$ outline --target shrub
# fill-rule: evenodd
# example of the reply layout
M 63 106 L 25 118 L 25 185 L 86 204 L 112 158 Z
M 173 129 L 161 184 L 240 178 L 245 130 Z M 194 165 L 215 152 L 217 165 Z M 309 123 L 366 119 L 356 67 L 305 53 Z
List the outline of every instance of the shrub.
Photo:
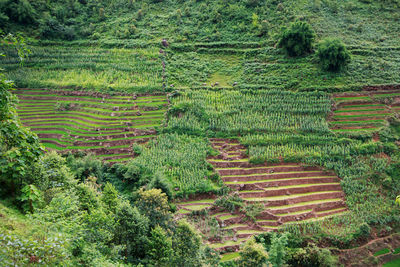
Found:
M 288 257 L 291 259 L 287 262 L 291 266 L 297 266 L 324 267 L 328 267 L 338 266 L 338 261 L 336 257 L 332 255 L 329 249 L 321 248 L 318 247 L 313 244 L 304 248 L 300 248 L 288 251 L 292 254 Z
M 169 199 L 171 199 L 173 194 L 172 187 L 171 183 L 169 181 L 161 171 L 156 171 L 152 179 L 148 185 L 148 188 L 151 189 L 159 189 L 168 196 Z
M 177 225 L 172 242 L 172 246 L 174 253 L 173 262 L 172 260 L 171 266 L 201 266 L 200 257 L 201 242 L 201 238 L 197 231 L 185 220 L 179 220 Z
M 268 258 L 268 255 L 264 248 L 261 244 L 256 243 L 255 239 L 252 236 L 245 244 L 240 252 L 240 258 L 238 262 L 238 266 L 242 267 L 243 266 L 250 267 L 248 266 L 256 267 L 260 267 L 265 266 L 265 264 Z
M 25 212 L 29 212 L 33 213 L 36 209 L 40 207 L 43 202 L 43 197 L 42 192 L 33 185 L 27 185 L 21 189 L 21 195 L 19 199 L 23 204 L 22 206 Z
M 288 233 L 285 233 L 279 236 L 275 233 L 274 233 L 272 237 L 271 244 L 269 252 L 269 262 L 275 267 L 283 266 L 285 264 L 286 248 L 288 241 Z
M 323 70 L 332 71 L 338 71 L 342 69 L 349 63 L 351 59 L 350 55 L 342 41 L 335 39 L 329 39 L 324 40 L 319 43 L 317 51 L 317 55 L 319 58 L 320 63 Z
M 292 24 L 288 29 L 284 29 L 282 33 L 281 38 L 278 45 L 285 49 L 285 50 L 289 56 L 300 56 L 306 53 L 311 52 L 313 43 L 315 38 L 315 34 L 313 30 L 309 24 L 301 21 L 297 21 Z
M 136 202 L 137 207 L 141 213 L 149 218 L 151 227 L 155 227 L 157 225 L 163 226 L 167 224 L 170 217 L 170 215 L 167 195 L 159 189 L 153 189 L 145 191 L 142 189 L 138 191 L 139 198 Z
M 150 235 L 146 255 L 147 253 L 151 262 L 156 266 L 168 266 L 172 257 L 173 253 L 172 246 L 172 241 L 171 237 L 168 237 L 167 233 L 161 227 L 157 225 L 153 230 L 152 228 Z

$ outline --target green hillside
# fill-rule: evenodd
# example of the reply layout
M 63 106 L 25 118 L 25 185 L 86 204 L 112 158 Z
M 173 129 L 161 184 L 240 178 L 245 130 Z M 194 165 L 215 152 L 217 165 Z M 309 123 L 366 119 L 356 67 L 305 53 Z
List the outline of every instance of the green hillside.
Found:
M 244 266 L 396 266 L 400 253 L 400 212 L 400 2 L 396 0 L 287 0 L 188 0 L 0 0 L 0 266 L 11 266 Z

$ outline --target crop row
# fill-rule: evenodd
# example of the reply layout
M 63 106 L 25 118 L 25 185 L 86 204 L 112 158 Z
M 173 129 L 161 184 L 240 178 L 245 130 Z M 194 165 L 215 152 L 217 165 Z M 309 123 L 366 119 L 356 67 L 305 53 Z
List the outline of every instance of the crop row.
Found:
M 165 174 L 171 182 L 175 190 L 176 194 L 180 195 L 189 193 L 206 192 L 211 190 L 216 187 L 208 178 L 208 174 L 206 158 L 208 151 L 208 142 L 202 138 L 196 138 L 185 135 L 171 134 L 165 135 L 161 135 L 155 140 L 151 142 L 145 147 L 143 147 L 139 157 L 134 158 L 132 163 L 143 167 L 155 173 L 159 171 Z
M 228 134 L 257 132 L 311 132 L 328 133 L 329 129 L 325 118 L 330 109 L 330 100 L 327 94 L 319 93 L 300 93 L 276 91 L 234 91 L 188 90 L 173 98 L 169 121 L 167 129 L 177 131 L 187 131 L 199 133 L 209 130 L 216 132 L 223 132 Z
M 149 92 L 162 91 L 162 63 L 159 57 L 158 49 L 155 48 L 139 49 L 132 50 L 128 49 L 115 49 L 109 50 L 105 49 L 88 47 L 82 48 L 75 47 L 67 48 L 56 46 L 48 47 L 32 47 L 32 53 L 29 58 L 25 61 L 23 67 L 19 66 L 18 58 L 13 51 L 6 51 L 6 57 L 0 58 L 0 66 L 6 70 L 8 78 L 15 81 L 18 87 L 41 88 L 47 87 L 54 88 L 64 88 L 64 87 L 93 89 L 103 91 Z
M 107 156 L 112 159 L 114 153 L 129 153 L 131 143 L 143 142 L 156 136 L 153 127 L 161 125 L 167 102 L 164 96 L 115 96 L 90 94 L 86 95 L 79 92 L 35 90 L 22 89 L 16 91 L 21 100 L 18 106 L 18 111 L 23 124 L 32 128 L 38 135 L 42 143 L 49 149 L 66 150 L 81 150 L 99 155 Z M 117 159 L 121 161 L 128 158 Z

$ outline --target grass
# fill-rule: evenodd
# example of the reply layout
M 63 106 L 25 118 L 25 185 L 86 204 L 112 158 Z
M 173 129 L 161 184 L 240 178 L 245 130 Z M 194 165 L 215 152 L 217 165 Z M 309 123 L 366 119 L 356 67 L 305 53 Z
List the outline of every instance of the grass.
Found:
M 238 245 L 245 240 L 247 239 L 244 238 L 240 239 L 236 240 L 238 241 L 228 240 L 223 243 L 215 243 L 208 245 L 212 248 L 219 248 L 227 246 L 231 246 Z
M 251 167 L 241 167 L 223 168 L 214 168 L 217 170 L 249 170 L 266 169 L 277 168 L 277 167 L 281 168 L 286 167 L 299 167 L 299 165 L 295 165 L 291 164 L 289 165 L 285 165 L 273 166 L 269 166 Z
M 226 184 L 253 184 L 270 182 L 281 181 L 291 180 L 300 179 L 311 179 L 330 178 L 335 178 L 338 176 L 313 176 L 309 177 L 293 177 L 278 179 L 272 179 L 260 180 L 242 181 L 230 181 L 224 183 Z
M 230 215 L 220 216 L 219 219 L 224 220 L 226 220 L 239 217 L 240 216 L 236 215 L 228 214 Z
M 272 176 L 278 174 L 286 174 L 303 173 L 317 173 L 322 171 L 287 171 L 285 172 L 277 172 L 269 173 L 265 172 L 261 173 L 243 174 L 225 175 L 221 175 L 221 177 L 244 177 L 261 176 Z M 223 169 L 226 170 L 230 170 L 228 169 Z M 240 170 L 240 168 L 237 169 Z M 298 167 L 300 166 L 295 166 Z M 271 168 L 273 168 L 272 166 Z M 245 170 L 244 168 L 243 170 Z
M 39 134 L 57 134 L 62 136 L 55 138 L 40 138 L 40 140 L 47 148 L 61 151 L 68 149 L 75 150 L 100 149 L 104 145 L 96 145 L 105 142 L 128 142 L 132 143 L 139 139 L 146 138 L 151 138 L 156 135 L 148 134 L 126 137 L 125 134 L 130 134 L 134 133 L 133 129 L 150 129 L 161 125 L 166 107 L 162 107 L 161 109 L 148 111 L 141 110 L 141 116 L 137 115 L 138 110 L 129 111 L 122 109 L 135 105 L 139 107 L 158 107 L 166 102 L 165 96 L 161 95 L 157 96 L 140 96 L 133 100 L 131 96 L 112 96 L 103 102 L 101 97 L 60 95 L 52 91 L 47 95 L 41 95 L 33 93 L 36 92 L 47 92 L 45 91 L 20 90 L 16 92 L 25 96 L 31 96 L 35 99 L 21 101 L 18 107 L 21 117 L 23 123 L 27 125 Z M 60 111 L 55 109 L 55 103 L 72 103 L 77 104 L 77 110 L 67 111 Z M 41 102 L 52 104 L 51 108 L 44 109 L 40 105 Z M 108 149 L 119 148 L 128 148 L 129 144 L 110 147 Z M 93 145 L 73 145 L 75 142 L 93 143 Z M 118 162 L 123 162 L 128 159 L 110 159 L 107 161 Z M 42 97 L 57 97 L 59 100 L 43 100 Z M 92 107 L 94 102 L 88 100 L 98 101 L 97 107 Z M 112 113 L 117 114 L 121 114 L 123 116 L 111 116 Z M 56 144 L 49 143 L 54 142 L 67 147 L 62 147 Z M 114 111 L 115 106 L 119 107 L 119 111 Z M 127 126 L 125 122 L 130 122 L 132 126 Z M 117 103 L 107 103 L 115 100 Z M 27 105 L 31 105 L 35 107 L 28 108 Z M 116 137 L 113 139 L 107 139 L 112 136 Z M 91 137 L 96 137 L 96 140 L 92 140 Z M 53 118 L 58 116 L 62 118 Z M 129 127 L 129 131 L 125 130 Z
M 383 255 L 391 252 L 390 251 L 388 248 L 384 248 L 384 249 L 378 251 L 374 253 L 374 256 L 377 257 L 381 255 Z
M 334 199 L 328 199 L 320 200 L 310 201 L 302 202 L 294 204 L 288 205 L 278 206 L 274 206 L 268 207 L 273 210 L 285 208 L 290 208 L 302 206 L 316 204 L 320 204 L 330 202 L 336 202 L 342 200 L 341 198 L 336 198 Z
M 211 206 L 209 205 L 187 205 L 189 206 L 185 206 L 185 208 L 195 211 L 201 210 L 207 208 Z
M 240 256 L 239 252 L 234 252 L 232 253 L 226 253 L 222 255 L 221 262 L 223 262 L 230 261 L 239 257 Z
M 260 234 L 264 232 L 265 231 L 251 230 L 240 230 L 235 233 L 240 234 Z
M 356 112 L 368 112 L 377 111 L 381 111 L 385 110 L 384 108 L 368 109 L 346 109 L 342 108 L 339 110 L 335 110 L 334 113 L 339 113 Z
M 383 263 L 383 267 L 396 267 L 400 266 L 400 259 L 395 259 L 395 260 L 388 262 L 384 264 Z
M 249 225 L 245 224 L 232 224 L 228 226 L 223 228 L 224 229 L 232 229 L 240 227 L 246 227 Z
M 306 209 L 308 210 L 303 210 L 295 212 L 285 213 L 276 214 L 274 215 L 281 216 L 286 216 L 293 215 L 297 215 L 305 213 L 308 213 L 312 211 L 312 209 Z
M 338 210 L 343 210 L 344 208 L 343 207 L 341 208 L 334 209 L 319 211 L 314 212 L 317 214 L 321 214 L 329 212 L 340 211 Z
M 335 115 L 334 118 L 341 118 L 345 119 L 346 118 L 351 118 L 368 117 L 384 117 L 388 115 L 390 115 L 389 111 L 388 113 L 382 114 L 383 113 L 372 114 L 368 113 L 368 114 L 350 115 Z
M 297 188 L 301 188 L 315 186 L 335 185 L 340 185 L 340 183 L 317 183 L 315 184 L 306 184 L 294 185 L 286 186 L 272 187 L 268 187 L 265 189 L 276 190 L 284 189 Z
M 190 211 L 183 209 L 179 209 L 177 212 L 177 213 L 182 214 L 187 214 L 191 212 L 192 211 Z
M 180 202 L 174 204 L 178 205 L 192 204 L 199 203 L 214 203 L 215 199 L 201 199 L 203 200 L 190 201 L 184 202 Z
M 393 254 L 399 254 L 400 252 L 400 247 L 398 247 L 393 250 Z

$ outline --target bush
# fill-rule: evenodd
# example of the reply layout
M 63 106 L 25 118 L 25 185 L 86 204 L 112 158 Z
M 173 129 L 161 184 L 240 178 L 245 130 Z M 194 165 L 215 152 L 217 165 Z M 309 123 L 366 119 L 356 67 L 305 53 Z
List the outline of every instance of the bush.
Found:
M 338 71 L 344 68 L 348 64 L 349 64 L 351 59 L 350 55 L 342 41 L 335 39 L 325 39 L 319 43 L 317 53 L 322 69 L 329 71 Z
M 297 21 L 292 24 L 289 29 L 284 29 L 282 33 L 281 38 L 278 45 L 286 50 L 287 54 L 290 56 L 300 56 L 305 54 L 311 52 L 313 43 L 315 38 L 315 34 L 313 30 L 309 24 L 301 21 Z
M 313 244 L 313 245 L 302 248 L 295 249 L 290 251 L 289 259 L 288 264 L 291 266 L 299 266 L 320 267 L 328 267 L 338 266 L 338 261 L 336 257 L 332 255 L 329 249 L 321 248 L 318 247 Z
M 245 244 L 240 252 L 240 258 L 238 261 L 238 266 L 242 267 L 250 267 L 248 266 L 256 267 L 260 267 L 265 266 L 266 262 L 268 258 L 268 254 L 265 250 L 262 244 L 257 244 L 254 238 L 255 237 L 251 237 Z

